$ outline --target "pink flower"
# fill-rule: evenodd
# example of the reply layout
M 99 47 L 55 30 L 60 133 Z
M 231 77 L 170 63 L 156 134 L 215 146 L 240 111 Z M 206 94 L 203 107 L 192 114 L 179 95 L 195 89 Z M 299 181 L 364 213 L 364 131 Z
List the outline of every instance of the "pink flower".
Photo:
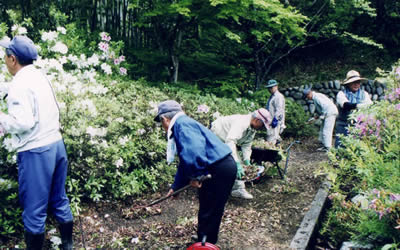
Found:
M 115 58 L 117 59 L 114 59 L 114 63 L 115 65 L 119 65 L 121 62 L 119 58 Z
M 100 35 L 102 40 L 105 41 L 109 42 L 111 39 L 111 38 L 106 32 L 102 32 Z
M 400 110 L 400 102 L 399 104 L 395 105 L 395 109 Z
M 127 69 L 123 67 L 120 67 L 120 74 L 123 75 L 127 75 Z
M 109 45 L 108 44 L 104 42 L 100 42 L 98 46 L 100 50 L 102 50 L 104 52 L 108 52 L 109 48 Z
M 400 199 L 400 194 L 395 194 L 391 193 L 390 196 L 390 200 L 393 201 L 399 201 Z
M 124 62 L 125 60 L 125 56 L 121 55 L 119 58 L 120 63 L 121 62 Z
M 197 112 L 202 113 L 208 113 L 209 111 L 209 107 L 207 106 L 208 105 L 202 104 L 198 106 L 197 111 Z

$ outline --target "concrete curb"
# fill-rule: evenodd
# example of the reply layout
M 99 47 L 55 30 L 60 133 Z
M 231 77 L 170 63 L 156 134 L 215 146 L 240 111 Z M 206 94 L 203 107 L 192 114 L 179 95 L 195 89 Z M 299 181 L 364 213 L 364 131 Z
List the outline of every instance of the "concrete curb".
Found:
M 328 196 L 328 191 L 331 185 L 328 181 L 323 182 L 316 195 L 312 203 L 311 202 L 311 207 L 309 211 L 305 215 L 302 221 L 300 226 L 291 242 L 290 247 L 292 249 L 300 250 L 307 249 L 316 227 L 318 220 L 323 209 L 325 205 L 327 196 Z

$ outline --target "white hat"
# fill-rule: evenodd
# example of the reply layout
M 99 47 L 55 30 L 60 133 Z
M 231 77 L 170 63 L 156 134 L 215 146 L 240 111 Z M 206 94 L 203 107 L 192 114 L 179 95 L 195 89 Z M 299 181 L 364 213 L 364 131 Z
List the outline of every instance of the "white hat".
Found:
M 356 70 L 352 70 L 347 73 L 346 78 L 343 82 L 342 84 L 345 85 L 349 83 L 351 83 L 357 81 L 364 81 L 368 79 L 362 78 L 361 79 L 359 72 L 355 71 Z
M 270 113 L 267 109 L 263 108 L 261 108 L 255 111 L 256 117 L 256 118 L 261 120 L 262 122 L 263 120 L 264 126 L 267 128 L 265 129 L 269 129 L 272 121 L 272 117 Z

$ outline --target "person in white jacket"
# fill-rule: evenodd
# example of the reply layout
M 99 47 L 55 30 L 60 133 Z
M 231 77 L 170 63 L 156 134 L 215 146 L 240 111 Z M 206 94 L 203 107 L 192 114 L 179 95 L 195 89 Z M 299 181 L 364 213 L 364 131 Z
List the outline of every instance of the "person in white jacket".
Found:
M 317 149 L 317 151 L 321 151 L 328 152 L 332 146 L 332 137 L 335 124 L 336 118 L 338 114 L 338 110 L 336 106 L 330 98 L 323 94 L 312 91 L 311 88 L 308 88 L 303 91 L 305 98 L 314 102 L 316 109 L 316 113 L 321 115 L 317 115 L 313 118 L 322 120 L 322 124 L 320 128 L 319 135 L 319 140 L 323 145 L 323 147 Z
M 279 144 L 282 140 L 280 136 L 285 128 L 286 128 L 285 123 L 285 99 L 283 95 L 279 92 L 278 87 L 278 82 L 272 79 L 268 81 L 268 83 L 266 86 L 271 94 L 266 104 L 266 108 L 270 113 L 273 119 L 271 127 L 267 132 L 267 136 L 266 140 L 274 144 Z
M 50 83 L 44 74 L 33 66 L 33 61 L 37 59 L 37 48 L 27 36 L 16 36 L 10 41 L 1 40 L 0 45 L 6 49 L 4 59 L 9 72 L 13 75 L 13 81 L 9 84 L 6 98 L 8 113 L 0 112 L 0 124 L 11 137 L 11 146 L 17 153 L 19 192 L 19 198 L 23 208 L 22 218 L 24 225 L 24 233 L 27 249 L 42 249 L 45 235 L 45 223 L 48 209 L 52 212 L 59 224 L 63 249 L 72 249 L 72 240 L 73 218 L 65 189 L 68 160 L 60 129 L 58 105 Z
M 337 118 L 336 127 L 336 134 L 335 147 L 337 148 L 341 146 L 340 135 L 348 136 L 348 127 L 350 124 L 348 119 L 351 112 L 355 109 L 368 106 L 372 104 L 372 101 L 369 95 L 365 90 L 361 89 L 361 83 L 367 79 L 361 78 L 360 73 L 354 70 L 352 70 L 347 73 L 346 78 L 341 84 L 344 85 L 344 89 L 338 92 L 336 98 L 336 102 L 339 109 L 339 114 Z
M 247 166 L 250 165 L 250 157 L 252 152 L 251 147 L 256 131 L 264 127 L 268 130 L 269 129 L 272 118 L 269 112 L 265 108 L 261 108 L 251 113 L 242 115 L 238 114 L 229 116 L 220 117 L 213 122 L 210 130 L 215 133 L 219 138 L 229 146 L 232 151 L 232 155 L 237 165 L 238 170 L 237 173 L 237 179 L 234 184 L 231 195 L 235 197 L 247 199 L 253 199 L 252 195 L 246 191 L 244 182 L 242 178 L 244 175 L 244 171 L 242 167 L 242 163 Z M 238 154 L 237 146 L 241 147 L 242 157 L 242 161 Z

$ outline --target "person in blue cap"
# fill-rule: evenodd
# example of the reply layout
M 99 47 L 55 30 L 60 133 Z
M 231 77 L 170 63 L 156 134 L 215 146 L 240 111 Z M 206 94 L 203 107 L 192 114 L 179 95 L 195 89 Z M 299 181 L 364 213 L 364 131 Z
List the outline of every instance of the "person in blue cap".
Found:
M 282 140 L 280 136 L 285 128 L 286 128 L 285 123 L 285 99 L 283 95 L 279 92 L 278 87 L 278 83 L 275 79 L 271 79 L 266 86 L 271 94 L 269 98 L 267 103 L 266 108 L 270 113 L 273 118 L 271 125 L 271 129 L 267 131 L 267 141 L 268 141 L 274 144 L 279 144 Z
M 303 90 L 303 95 L 307 100 L 311 100 L 314 102 L 316 109 L 316 113 L 320 115 L 315 115 L 314 119 L 320 119 L 322 122 L 319 133 L 319 140 L 323 145 L 323 147 L 318 148 L 317 151 L 328 152 L 332 146 L 332 137 L 335 124 L 336 118 L 338 114 L 338 110 L 336 106 L 330 98 L 325 95 L 321 93 L 314 92 L 311 88 L 307 88 Z
M 169 190 L 168 195 L 190 183 L 194 187 L 198 188 L 199 207 L 198 214 L 198 218 L 197 239 L 202 240 L 205 235 L 208 243 L 216 244 L 218 237 L 219 229 L 225 206 L 236 178 L 237 169 L 236 164 L 231 154 L 232 150 L 207 128 L 200 123 L 189 117 L 183 111 L 180 104 L 173 100 L 168 100 L 158 104 L 158 113 L 154 121 L 161 122 L 162 126 L 167 133 L 167 163 L 173 163 L 176 154 L 179 158 L 179 163 L 174 182 Z M 203 176 L 211 174 L 212 178 L 201 182 L 197 181 L 200 176 Z
M 26 36 L 16 36 L 10 41 L 1 41 L 0 46 L 5 48 L 4 60 L 9 72 L 13 75 L 13 79 L 9 86 L 8 93 L 6 98 L 7 102 L 8 114 L 0 112 L 0 124 L 11 137 L 11 145 L 17 152 L 19 192 L 19 197 L 23 210 L 24 235 L 27 249 L 42 249 L 44 240 L 45 224 L 48 210 L 52 212 L 59 224 L 62 242 L 62 249 L 72 249 L 73 218 L 65 189 L 65 184 L 68 163 L 66 151 L 60 130 L 59 109 L 53 90 L 47 77 L 33 65 L 33 61 L 37 59 L 38 54 L 37 49 L 33 42 Z

